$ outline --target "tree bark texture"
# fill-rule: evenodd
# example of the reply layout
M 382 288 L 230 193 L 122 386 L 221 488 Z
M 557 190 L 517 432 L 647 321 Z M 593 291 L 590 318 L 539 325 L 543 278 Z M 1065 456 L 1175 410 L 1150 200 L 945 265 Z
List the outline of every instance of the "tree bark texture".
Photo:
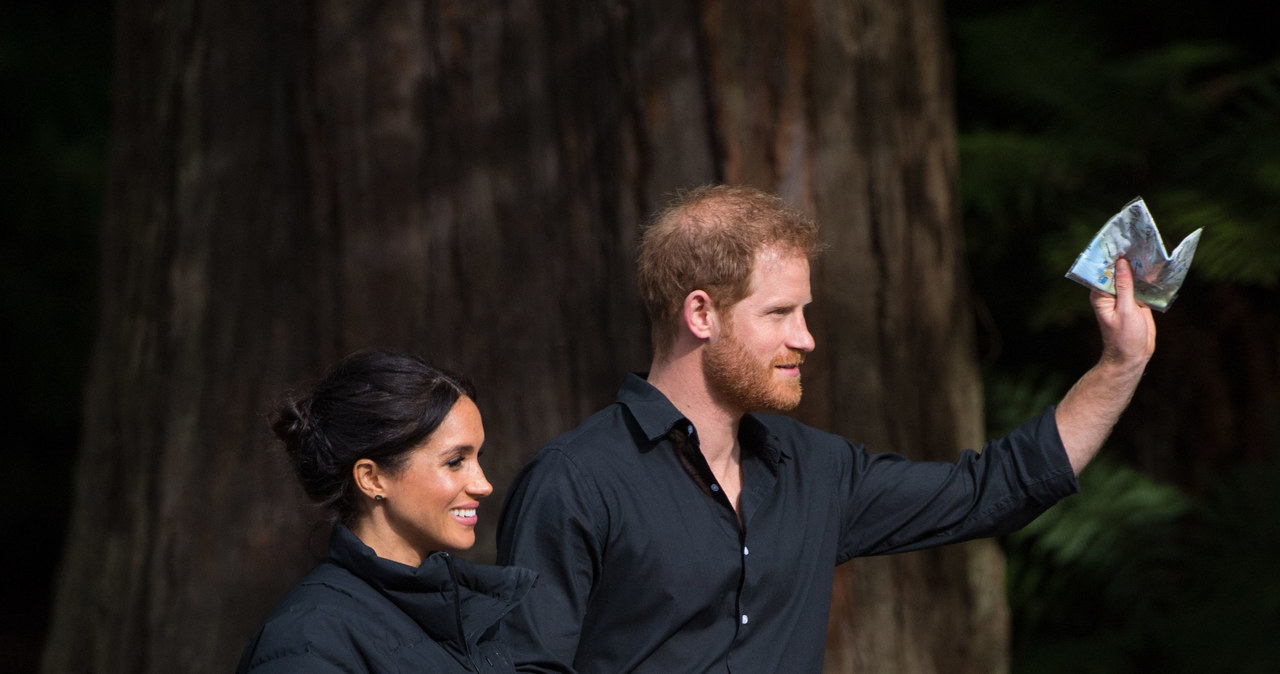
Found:
M 811 322 L 820 347 L 807 368 L 803 419 L 882 449 L 942 460 L 980 441 L 981 415 L 956 202 L 954 132 L 942 11 L 936 0 L 846 0 L 538 2 L 282 0 L 278 2 L 120 0 L 117 9 L 113 151 L 104 247 L 102 317 L 87 400 L 71 527 L 44 666 L 47 672 L 227 672 L 272 604 L 313 564 L 324 537 L 270 436 L 265 417 L 277 395 L 353 349 L 382 345 L 410 349 L 475 378 L 488 434 L 487 468 L 497 491 L 484 505 L 476 559 L 488 561 L 504 486 L 537 447 L 610 401 L 624 371 L 648 366 L 648 333 L 633 284 L 637 225 L 674 190 L 714 181 L 750 183 L 775 191 L 818 218 L 832 249 L 815 271 Z M 839 569 L 828 642 L 830 671 L 990 673 L 1006 667 L 1007 634 L 1001 558 L 990 542 L 848 564 Z

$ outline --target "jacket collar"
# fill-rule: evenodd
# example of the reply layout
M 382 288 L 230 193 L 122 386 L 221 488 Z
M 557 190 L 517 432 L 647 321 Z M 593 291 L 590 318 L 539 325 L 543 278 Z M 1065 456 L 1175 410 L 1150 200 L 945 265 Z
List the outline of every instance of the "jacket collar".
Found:
M 330 539 L 330 559 L 372 586 L 413 619 L 436 641 L 451 642 L 462 648 L 474 643 L 514 607 L 532 587 L 537 574 L 524 568 L 479 565 L 443 552 L 433 553 L 417 568 L 379 557 L 344 525 L 335 523 Z

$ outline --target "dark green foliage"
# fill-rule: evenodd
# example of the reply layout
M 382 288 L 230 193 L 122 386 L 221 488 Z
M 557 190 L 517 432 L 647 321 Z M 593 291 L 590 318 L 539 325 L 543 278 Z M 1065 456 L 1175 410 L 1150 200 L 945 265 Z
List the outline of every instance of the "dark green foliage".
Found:
M 960 106 L 962 187 L 971 256 L 978 279 L 990 278 L 993 267 L 1013 258 L 1037 263 L 1059 277 L 1096 230 L 1130 198 L 1144 195 L 1170 248 L 1197 227 L 1207 227 L 1192 273 L 1194 281 L 1241 282 L 1275 289 L 1280 276 L 1280 225 L 1276 220 L 1280 172 L 1280 56 L 1248 63 L 1232 45 L 1219 41 L 1172 42 L 1139 50 L 1125 47 L 1124 39 L 1134 26 L 1106 24 L 1107 16 L 1085 17 L 1076 5 L 1037 3 L 987 17 L 956 19 Z M 1055 323 L 1079 311 L 1050 302 L 1036 317 L 1035 325 Z
M 1277 562 L 1280 558 L 1280 463 L 1272 462 L 1262 465 L 1239 465 L 1226 472 L 1196 506 L 1185 536 L 1183 587 L 1186 604 L 1173 613 L 1177 622 L 1168 639 L 1171 654 L 1182 672 L 1275 672 L 1280 659 L 1280 576 L 1277 572 Z
M 1098 340 L 1083 289 L 1061 277 L 1098 228 L 1133 196 L 1144 196 L 1170 249 L 1198 226 L 1206 229 L 1181 300 L 1158 319 L 1162 342 L 1136 403 L 1097 462 L 1082 476 L 1083 491 L 1008 540 L 1010 601 L 1015 613 L 1014 672 L 1280 672 L 1280 479 L 1276 353 L 1280 340 L 1275 328 L 1280 295 L 1280 54 L 1262 26 L 1276 26 L 1260 6 L 1234 2 L 1162 4 L 959 2 L 950 7 L 956 53 L 962 187 L 969 260 L 977 294 L 992 316 L 982 340 L 989 430 L 996 435 L 1055 399 L 1097 356 Z M 1206 445 L 1204 429 L 1185 425 L 1214 417 L 1231 420 L 1232 437 Z M 1194 357 L 1203 371 L 1221 372 L 1226 387 L 1178 378 Z M 1222 390 L 1256 403 L 1248 413 Z M 1178 397 L 1145 390 L 1160 386 L 1177 387 Z M 1256 350 L 1231 345 L 1272 345 Z
M 1188 499 L 1175 487 L 1157 484 L 1130 468 L 1103 459 L 1089 468 L 1082 477 L 1082 493 L 1064 502 L 1007 540 L 1009 596 L 1015 611 L 1015 672 L 1127 672 L 1146 658 L 1147 643 L 1164 635 L 1150 633 L 1162 620 L 1181 581 L 1179 527 L 1189 508 Z
M 1006 541 L 1009 557 L 1009 598 L 1015 609 L 1015 671 L 1046 673 L 1071 672 L 1271 672 L 1280 661 L 1280 574 L 1275 573 L 1280 546 L 1280 464 L 1241 465 L 1220 475 L 1202 497 L 1190 497 L 1174 485 L 1160 484 L 1115 461 L 1102 459 L 1082 475 L 1082 493 L 1064 502 Z

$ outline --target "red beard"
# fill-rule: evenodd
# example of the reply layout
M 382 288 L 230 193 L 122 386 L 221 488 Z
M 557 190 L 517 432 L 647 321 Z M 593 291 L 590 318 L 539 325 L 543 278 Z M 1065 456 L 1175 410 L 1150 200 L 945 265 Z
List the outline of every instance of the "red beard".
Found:
M 748 412 L 768 410 L 792 410 L 801 402 L 802 390 L 800 378 L 782 379 L 776 373 L 775 366 L 803 363 L 805 353 L 791 348 L 788 355 L 776 356 L 767 363 L 760 362 L 734 335 L 730 324 L 726 329 L 722 339 L 707 348 L 703 354 L 703 371 L 713 394 L 724 403 Z

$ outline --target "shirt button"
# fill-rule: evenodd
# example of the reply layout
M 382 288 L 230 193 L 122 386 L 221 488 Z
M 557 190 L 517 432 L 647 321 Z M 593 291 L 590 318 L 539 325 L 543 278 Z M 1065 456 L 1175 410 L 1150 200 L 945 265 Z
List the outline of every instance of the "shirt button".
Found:
M 710 487 L 711 491 L 715 492 L 719 492 L 720 488 L 718 484 L 712 484 Z
M 741 621 L 743 625 L 747 624 L 748 622 L 748 616 L 744 613 L 741 617 Z
M 744 556 L 749 555 L 749 550 L 745 545 L 743 548 L 743 554 Z

